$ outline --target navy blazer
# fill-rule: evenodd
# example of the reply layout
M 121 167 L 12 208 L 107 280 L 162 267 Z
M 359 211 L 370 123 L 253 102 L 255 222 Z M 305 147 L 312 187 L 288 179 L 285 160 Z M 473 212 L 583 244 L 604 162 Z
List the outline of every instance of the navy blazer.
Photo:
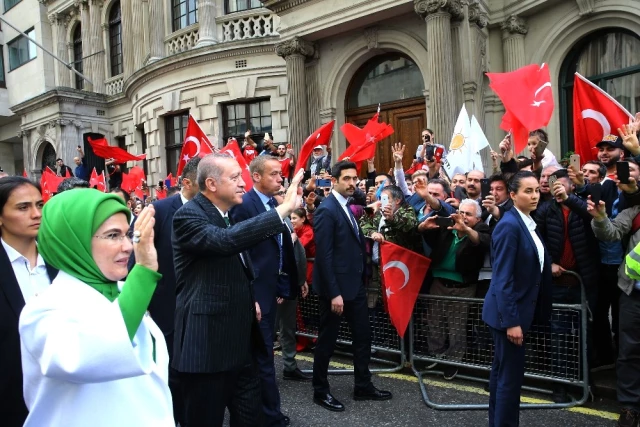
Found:
M 505 213 L 494 229 L 492 236 L 491 261 L 493 271 L 490 286 L 485 298 L 482 315 L 483 320 L 494 329 L 505 330 L 511 327 L 520 326 L 525 334 L 536 319 L 539 323 L 548 323 L 551 314 L 552 292 L 551 258 L 548 251 L 545 247 L 543 271 L 541 273 L 537 248 L 529 231 L 516 209 L 511 209 Z M 536 229 L 542 243 L 544 241 Z
M 249 364 L 254 354 L 266 350 L 256 317 L 252 281 L 255 277 L 253 267 L 247 249 L 286 230 L 277 212 L 271 211 L 245 221 L 228 228 L 218 209 L 201 193 L 177 210 L 173 218 L 173 237 L 175 270 L 177 286 L 173 359 L 170 365 L 179 372 L 198 373 L 213 373 L 232 370 Z
M 0 275 L 0 406 L 0 420 L 3 426 L 10 427 L 18 427 L 23 425 L 28 413 L 23 397 L 23 382 L 21 360 L 21 352 L 19 331 L 18 327 L 20 314 L 25 304 L 23 295 L 4 247 L 0 244 L 0 271 L 4 273 Z M 57 270 L 46 264 L 48 276 L 51 281 L 57 276 Z
M 249 249 L 251 259 L 256 277 L 253 283 L 256 300 L 261 307 L 263 314 L 269 314 L 271 308 L 275 303 L 276 297 L 283 297 L 289 299 L 295 299 L 299 290 L 297 269 L 292 240 L 285 232 L 283 240 L 283 260 L 282 271 L 289 275 L 288 286 L 278 286 L 279 276 L 280 251 L 278 241 L 278 236 L 274 236 L 259 243 Z M 243 203 L 236 206 L 230 211 L 230 215 L 237 224 L 267 211 L 257 192 L 253 189 L 243 194 Z
M 357 235 L 349 217 L 333 194 L 331 194 L 323 201 L 315 212 L 313 224 L 316 247 L 316 254 L 313 272 L 313 288 L 318 295 L 327 299 L 332 299 L 340 295 L 345 301 L 354 300 L 364 286 L 365 262 L 365 238 L 359 226 Z

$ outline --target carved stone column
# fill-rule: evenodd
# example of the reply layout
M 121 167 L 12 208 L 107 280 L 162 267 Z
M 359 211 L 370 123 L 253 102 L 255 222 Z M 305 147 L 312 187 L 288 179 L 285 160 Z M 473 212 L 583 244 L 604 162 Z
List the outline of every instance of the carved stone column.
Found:
M 122 38 L 123 60 L 123 67 L 124 79 L 125 81 L 134 73 L 134 45 L 132 13 L 132 0 L 121 0 L 120 4 L 121 8 Z
M 105 93 L 105 75 L 106 59 L 101 20 L 103 0 L 90 0 L 90 22 L 92 66 L 90 75 L 93 82 L 93 90 L 98 93 Z
M 305 140 L 309 135 L 308 103 L 306 83 L 305 62 L 306 58 L 312 56 L 315 51 L 314 45 L 298 37 L 294 38 L 276 45 L 276 54 L 284 58 L 286 62 L 286 66 L 288 85 L 288 104 L 287 109 L 289 121 L 288 134 L 288 142 L 292 144 L 295 152 L 299 151 Z
M 48 16 L 54 30 L 54 36 L 56 51 L 56 55 L 61 59 L 68 63 L 68 53 L 66 37 L 66 30 L 68 22 L 68 16 L 55 13 Z M 56 86 L 70 87 L 70 77 L 69 70 L 62 64 L 59 61 L 55 61 Z
M 430 66 L 428 70 L 430 85 L 431 108 L 429 109 L 428 126 L 434 130 L 436 140 L 442 142 L 447 141 L 453 130 L 459 106 L 455 105 L 456 95 L 454 77 L 451 32 L 451 18 L 462 19 L 463 15 L 462 7 L 459 0 L 414 0 L 414 7 L 416 12 L 425 19 L 426 25 L 427 55 Z
M 93 51 L 91 33 L 91 24 L 88 0 L 76 0 L 75 4 L 79 9 L 80 13 L 81 25 L 82 53 L 83 54 L 82 65 L 82 74 L 92 80 L 93 58 L 91 54 Z M 87 91 L 93 91 L 93 85 L 86 80 L 83 81 L 83 89 Z
M 199 33 L 199 39 L 195 47 L 210 46 L 218 43 L 217 37 L 216 18 L 216 2 L 213 0 L 198 0 L 198 11 Z
M 150 27 L 149 29 L 150 33 L 149 37 L 150 53 L 149 63 L 157 61 L 165 56 L 165 51 L 164 40 L 165 36 L 164 15 L 164 3 L 159 1 L 152 1 L 149 3 Z
M 503 51 L 504 71 L 507 72 L 515 70 L 526 65 L 524 53 L 524 39 L 528 29 L 524 20 L 515 15 L 511 15 L 501 24 L 503 45 Z
M 145 34 L 143 15 L 143 3 L 139 0 L 134 0 L 131 2 L 132 18 L 132 32 L 130 33 L 133 37 L 133 74 L 143 66 L 145 56 L 144 43 L 144 32 Z M 127 36 L 123 33 L 123 38 Z

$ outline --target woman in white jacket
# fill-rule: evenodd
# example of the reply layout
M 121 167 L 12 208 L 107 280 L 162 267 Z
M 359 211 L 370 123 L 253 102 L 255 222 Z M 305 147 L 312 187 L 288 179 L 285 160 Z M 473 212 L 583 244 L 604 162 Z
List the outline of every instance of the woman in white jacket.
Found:
M 157 272 L 157 256 L 153 241 L 154 208 L 150 206 L 141 213 L 136 222 L 132 243 L 128 234 L 130 213 L 121 198 L 92 189 L 78 189 L 57 195 L 45 205 L 38 239 L 40 252 L 46 261 L 61 271 L 50 287 L 27 303 L 20 316 L 20 326 L 25 401 L 30 412 L 24 426 L 73 427 L 105 427 L 174 426 L 170 392 L 167 384 L 168 356 L 162 332 L 145 312 L 160 276 Z M 137 263 L 127 277 L 127 263 L 133 249 Z M 117 282 L 126 277 L 124 284 Z

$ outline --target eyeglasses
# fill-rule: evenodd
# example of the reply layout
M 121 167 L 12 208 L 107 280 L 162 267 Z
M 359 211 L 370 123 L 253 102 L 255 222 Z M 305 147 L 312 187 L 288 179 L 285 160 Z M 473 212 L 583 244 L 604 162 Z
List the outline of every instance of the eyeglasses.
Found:
M 472 212 L 458 211 L 459 214 L 468 217 L 475 217 L 475 212 Z
M 120 242 L 120 243 L 126 238 L 130 241 L 132 241 L 133 237 L 133 232 L 129 232 L 125 234 L 124 234 L 113 232 L 106 235 L 98 236 L 93 236 L 96 238 L 109 241 L 109 242 L 114 243 Z

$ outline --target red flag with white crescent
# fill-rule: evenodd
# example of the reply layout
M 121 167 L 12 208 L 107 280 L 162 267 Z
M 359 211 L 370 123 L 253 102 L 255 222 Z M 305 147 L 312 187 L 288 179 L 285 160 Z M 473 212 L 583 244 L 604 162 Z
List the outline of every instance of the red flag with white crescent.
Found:
M 297 169 L 305 169 L 307 166 L 307 162 L 313 151 L 314 147 L 321 146 L 329 146 L 332 134 L 335 120 L 332 120 L 317 129 L 307 138 L 302 146 L 299 154 L 297 163 L 298 167 Z
M 57 189 L 59 185 L 66 178 L 57 176 L 48 166 L 43 172 L 40 183 L 42 191 L 43 202 L 47 202 L 51 197 L 57 193 Z
M 253 183 L 249 167 L 242 153 L 236 140 L 232 139 L 225 147 L 220 150 L 221 153 L 227 153 L 237 161 L 239 165 L 242 169 L 242 177 L 245 184 L 245 191 L 251 190 L 253 186 Z
M 94 188 L 94 187 L 98 190 L 102 192 L 106 192 L 106 183 L 105 179 L 104 172 L 100 174 L 97 174 L 95 167 L 94 167 L 91 173 L 89 183 L 90 187 Z
M 633 120 L 633 116 L 619 103 L 612 97 L 580 74 L 576 73 L 574 79 L 573 100 L 574 152 L 580 155 L 581 163 L 591 160 L 597 160 L 597 151 L 596 144 L 612 134 L 617 136 L 617 129 Z
M 349 160 L 353 162 L 358 162 L 366 160 L 375 156 L 376 146 L 378 142 L 388 137 L 394 133 L 393 127 L 385 123 L 379 123 L 379 110 L 367 123 L 364 128 L 360 128 L 350 123 L 346 123 L 340 128 L 345 137 L 350 144 L 346 151 L 341 154 L 339 161 L 349 156 Z
M 415 252 L 389 242 L 385 242 L 380 245 L 380 255 L 381 259 L 380 270 L 383 281 L 388 309 L 390 318 L 400 337 L 404 337 L 405 332 L 411 318 L 415 304 L 425 276 L 429 268 L 431 260 Z
M 213 147 L 209 139 L 192 115 L 189 115 L 188 123 L 182 148 L 177 168 L 177 176 L 181 176 L 184 168 L 188 161 L 196 156 L 203 157 L 206 155 L 213 153 Z

